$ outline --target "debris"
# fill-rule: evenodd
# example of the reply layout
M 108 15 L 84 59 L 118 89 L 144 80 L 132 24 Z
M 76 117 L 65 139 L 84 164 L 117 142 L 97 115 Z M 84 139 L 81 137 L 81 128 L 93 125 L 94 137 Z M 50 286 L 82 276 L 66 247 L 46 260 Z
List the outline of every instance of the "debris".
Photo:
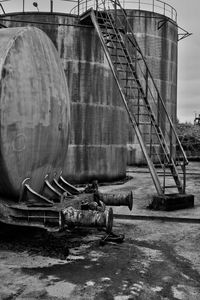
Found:
M 89 227 L 106 228 L 106 231 L 109 232 L 112 230 L 113 222 L 113 212 L 112 208 L 110 208 L 104 212 L 97 211 L 91 210 L 81 210 L 75 209 L 72 207 L 68 207 L 62 211 L 63 214 L 64 224 L 70 227 L 71 226 L 84 226 Z
M 123 242 L 125 237 L 124 234 L 118 234 L 120 235 L 115 234 L 112 232 L 110 232 L 110 233 L 104 236 L 100 241 L 100 245 L 103 246 L 108 242 L 121 243 Z

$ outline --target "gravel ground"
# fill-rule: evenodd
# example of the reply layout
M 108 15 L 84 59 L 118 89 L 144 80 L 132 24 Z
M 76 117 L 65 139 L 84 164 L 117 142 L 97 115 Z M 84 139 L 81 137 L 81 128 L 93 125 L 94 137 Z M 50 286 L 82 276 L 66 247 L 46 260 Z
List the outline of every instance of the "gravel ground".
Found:
M 82 299 L 109 300 L 144 299 L 148 300 L 167 299 L 185 299 L 189 300 L 200 299 L 200 254 L 199 250 L 200 238 L 200 224 L 190 224 L 155 221 L 124 221 L 114 220 L 114 232 L 118 234 L 125 234 L 125 239 L 123 243 L 118 244 L 110 242 L 102 246 L 100 240 L 106 234 L 95 229 L 75 229 L 71 232 L 62 233 L 51 235 L 42 230 L 34 229 L 17 228 L 0 225 L 0 299 Z M 145 211 L 151 194 L 155 192 L 148 173 L 132 173 L 132 180 L 122 185 L 101 187 L 101 191 L 125 192 L 133 189 L 135 198 L 133 213 Z M 195 209 L 182 210 L 180 213 L 188 216 L 197 215 L 200 207 L 200 192 L 199 175 L 188 175 L 188 192 L 195 192 Z M 200 165 L 192 163 L 190 168 L 190 172 L 200 173 Z

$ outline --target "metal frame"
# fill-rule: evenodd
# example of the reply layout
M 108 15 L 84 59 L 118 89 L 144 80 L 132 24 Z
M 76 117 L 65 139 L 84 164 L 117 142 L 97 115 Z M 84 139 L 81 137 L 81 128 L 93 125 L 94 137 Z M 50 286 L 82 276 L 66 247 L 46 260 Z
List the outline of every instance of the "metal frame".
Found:
M 145 10 L 160 14 L 165 16 L 171 19 L 175 22 L 177 22 L 177 13 L 176 9 L 169 4 L 163 1 L 159 0 L 139 0 L 135 1 L 127 0 L 120 0 L 121 6 L 124 9 L 130 9 Z M 83 13 L 85 11 L 91 8 L 95 9 L 93 10 L 98 10 L 98 0 L 79 0 L 76 2 L 78 2 L 76 6 L 71 10 L 71 13 L 75 12 L 74 13 L 79 15 Z M 109 7 L 109 0 L 103 0 L 100 2 L 104 4 L 104 9 L 108 9 Z
M 89 19 L 91 19 L 100 39 L 103 48 L 126 109 L 147 163 L 156 189 L 159 195 L 165 194 L 170 188 L 177 188 L 179 193 L 185 193 L 185 188 L 186 172 L 185 167 L 188 163 L 187 158 L 177 135 L 175 128 L 167 111 L 165 105 L 149 69 L 144 56 L 135 37 L 131 26 L 128 20 L 128 16 L 118 0 L 111 0 L 106 2 L 106 10 L 105 7 L 105 1 L 96 1 L 98 11 L 94 11 L 92 8 L 80 17 L 80 23 L 89 24 Z M 148 146 L 143 135 L 143 125 L 147 126 L 149 124 L 150 128 L 151 138 Z M 163 183 L 162 185 L 156 170 L 155 156 L 163 170 Z M 174 184 L 166 183 L 166 168 L 169 168 Z M 181 155 L 181 159 L 174 155 L 174 143 L 179 147 Z M 139 104 L 134 104 L 138 109 L 133 112 L 130 108 L 129 102 L 133 102 L 135 98 Z M 141 114 L 141 107 L 145 107 Z M 181 171 L 176 167 L 180 165 Z M 159 147 L 162 151 L 156 149 Z M 124 84 L 122 80 L 126 80 Z M 163 124 L 165 125 L 163 132 Z M 150 146 L 150 154 L 148 148 Z M 121 75 L 125 76 L 123 79 Z

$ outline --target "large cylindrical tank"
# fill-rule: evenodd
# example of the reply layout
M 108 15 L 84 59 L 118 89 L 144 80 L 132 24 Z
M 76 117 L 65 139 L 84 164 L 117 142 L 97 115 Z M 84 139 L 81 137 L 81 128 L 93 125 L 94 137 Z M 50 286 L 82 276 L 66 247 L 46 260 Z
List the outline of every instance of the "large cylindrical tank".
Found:
M 96 32 L 92 26 L 81 26 L 78 22 L 78 18 L 72 15 L 56 13 L 17 13 L 4 16 L 7 21 L 1 22 L 9 27 L 31 24 L 44 30 L 52 40 L 57 48 L 64 67 L 68 83 L 71 102 L 71 111 L 72 115 L 70 144 L 66 161 L 64 165 L 64 174 L 66 178 L 75 182 L 87 181 L 94 177 L 101 180 L 112 180 L 125 176 L 127 156 L 126 146 L 128 143 L 128 164 L 143 164 L 145 161 L 140 147 L 133 131 L 127 124 L 127 117 L 115 83 Z M 169 115 L 176 122 L 177 90 L 177 24 L 162 14 L 138 9 L 127 9 L 128 18 L 157 86 L 166 105 Z
M 71 105 L 71 134 L 67 158 L 63 167 L 63 174 L 66 179 L 72 182 L 86 182 L 94 178 L 104 181 L 117 179 L 125 177 L 126 173 L 127 151 L 126 147 L 127 141 L 127 130 L 126 126 L 127 120 L 126 112 L 121 101 L 111 70 L 106 59 L 97 34 L 95 30 L 92 26 L 81 26 L 78 22 L 77 16 L 55 13 L 26 13 L 24 14 L 16 13 L 4 16 L 7 21 L 2 22 L 8 27 L 17 26 L 23 26 L 29 24 L 36 26 L 45 31 L 54 43 L 59 53 L 65 72 L 68 83 Z
M 135 10 L 127 9 L 126 12 L 128 16 L 129 23 L 130 23 L 136 38 L 141 49 L 154 80 L 166 107 L 167 111 L 173 122 L 176 122 L 177 112 L 177 53 L 178 31 L 176 22 L 161 14 L 149 11 Z M 129 165 L 145 163 L 145 160 L 136 137 L 129 129 L 128 154 L 128 163 Z M 163 119 L 162 128 L 165 132 L 166 121 L 164 113 L 162 116 Z M 149 130 L 144 128 L 142 129 L 147 132 Z
M 0 167 L 1 171 L 0 182 L 0 195 L 6 197 L 18 197 L 20 192 L 22 182 L 25 178 L 30 177 L 30 185 L 35 191 L 39 192 L 43 185 L 45 175 L 49 173 L 50 179 L 61 171 L 65 159 L 68 142 L 68 136 L 70 117 L 70 108 L 69 97 L 66 79 L 56 50 L 52 42 L 45 33 L 35 27 L 19 28 L 0 29 L 0 56 L 1 60 L 0 69 L 0 77 L 1 81 L 0 92 L 0 103 L 1 107 L 0 116 L 0 132 L 1 136 L 0 147 Z

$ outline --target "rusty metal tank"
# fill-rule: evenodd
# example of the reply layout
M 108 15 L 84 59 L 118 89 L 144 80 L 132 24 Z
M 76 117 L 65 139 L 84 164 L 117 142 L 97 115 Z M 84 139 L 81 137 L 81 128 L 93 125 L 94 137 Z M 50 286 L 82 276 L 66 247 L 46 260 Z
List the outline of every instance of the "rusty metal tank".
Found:
M 177 111 L 177 61 L 178 39 L 178 31 L 175 17 L 175 10 L 170 6 L 165 4 L 166 10 L 168 7 L 169 15 L 163 15 L 163 12 L 159 13 L 151 11 L 126 9 L 126 11 L 128 18 L 147 63 L 154 80 L 157 86 L 161 96 L 164 101 L 168 113 L 174 123 L 176 123 Z M 140 164 L 144 164 L 145 160 L 136 137 L 133 133 L 129 131 L 128 146 L 128 165 Z M 163 122 L 162 126 L 164 130 L 166 124 L 163 114 Z
M 67 149 L 70 117 L 70 107 L 68 89 L 65 75 L 61 65 L 59 57 L 53 44 L 46 34 L 37 28 L 32 27 L 22 28 L 17 28 L 0 29 L 0 56 L 1 60 L 0 69 L 1 78 L 0 97 L 0 103 L 1 107 L 0 116 L 1 136 L 0 151 L 0 166 L 1 170 L 0 183 L 0 195 L 4 197 L 12 197 L 12 199 L 19 196 L 22 181 L 26 178 L 30 177 L 30 185 L 35 191 L 39 192 L 42 187 L 45 175 L 48 174 L 51 178 L 61 171 L 65 158 L 67 152 L 62 149 Z
M 31 24 L 40 28 L 50 37 L 57 49 L 64 68 L 68 84 L 71 103 L 71 134 L 67 158 L 64 165 L 63 171 L 63 175 L 69 182 L 86 182 L 91 179 L 95 179 L 108 181 L 125 177 L 126 173 L 127 151 L 126 146 L 127 142 L 126 113 L 120 98 L 114 79 L 95 30 L 90 26 L 81 26 L 78 22 L 78 18 L 72 15 L 57 13 L 37 13 L 29 12 L 23 14 L 17 13 L 3 16 L 7 20 L 2 23 L 8 27 L 17 26 L 25 26 Z

